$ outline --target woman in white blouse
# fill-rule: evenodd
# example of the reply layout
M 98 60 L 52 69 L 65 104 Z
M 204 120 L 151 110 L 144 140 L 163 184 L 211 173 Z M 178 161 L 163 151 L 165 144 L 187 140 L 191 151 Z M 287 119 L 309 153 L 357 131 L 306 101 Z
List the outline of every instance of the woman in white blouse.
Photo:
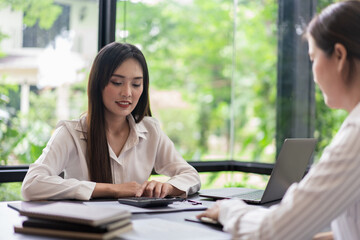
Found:
M 136 47 L 130 44 L 123 44 L 114 42 L 109 44 L 100 50 L 93 63 L 88 82 L 88 110 L 86 115 L 75 121 L 61 121 L 58 125 L 42 154 L 29 168 L 22 185 L 22 194 L 25 200 L 50 199 L 72 199 L 87 200 L 91 198 L 104 197 L 115 198 L 133 196 L 164 197 L 168 195 L 172 196 L 193 194 L 200 189 L 200 179 L 196 170 L 184 160 L 176 150 L 173 143 L 160 128 L 158 121 L 151 117 L 149 102 L 149 76 L 146 61 L 141 51 Z M 169 176 L 169 180 L 165 182 L 147 181 L 153 169 L 158 173 Z M 58 175 L 63 172 L 64 178 Z
M 280 203 L 268 208 L 247 205 L 239 200 L 225 200 L 217 202 L 215 206 L 200 214 L 197 218 L 208 217 L 217 220 L 224 225 L 224 230 L 232 233 L 234 239 L 287 239 L 296 240 L 311 239 L 315 233 L 323 231 L 330 224 L 335 239 L 352 240 L 360 239 L 360 1 L 346 1 L 330 5 L 311 21 L 307 29 L 306 35 L 309 45 L 309 54 L 312 65 L 314 80 L 320 88 L 324 96 L 325 102 L 331 108 L 345 109 L 349 114 L 331 143 L 324 151 L 319 163 L 314 166 L 300 183 L 291 186 Z

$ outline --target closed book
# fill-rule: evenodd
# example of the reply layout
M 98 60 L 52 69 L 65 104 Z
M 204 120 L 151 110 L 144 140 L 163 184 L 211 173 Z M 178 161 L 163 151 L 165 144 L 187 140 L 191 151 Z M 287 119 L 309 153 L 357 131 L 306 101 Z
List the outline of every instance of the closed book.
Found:
M 112 239 L 118 236 L 121 236 L 121 234 L 131 230 L 132 228 L 132 223 L 128 223 L 128 224 L 122 227 L 108 232 L 102 233 L 81 232 L 61 230 L 50 229 L 44 228 L 30 227 L 18 226 L 14 226 L 14 231 L 17 233 L 29 234 L 34 235 L 39 235 L 57 237 L 62 237 L 74 239 L 103 240 Z
M 112 208 L 86 205 L 79 203 L 57 202 L 53 203 L 19 210 L 20 214 L 24 216 L 35 218 L 52 220 L 63 221 L 73 223 L 77 223 L 92 226 L 97 226 L 111 222 L 114 222 L 126 218 L 130 218 L 131 214 L 129 211 L 123 209 L 117 208 Z
M 32 218 L 27 218 L 29 219 L 23 221 L 22 225 L 23 227 L 44 228 L 57 230 L 61 230 L 81 232 L 82 232 L 105 233 L 125 226 L 129 224 L 131 222 L 130 218 L 126 218 L 97 226 L 91 226 L 83 224 L 73 223 L 61 221 L 53 220 L 42 219 Z

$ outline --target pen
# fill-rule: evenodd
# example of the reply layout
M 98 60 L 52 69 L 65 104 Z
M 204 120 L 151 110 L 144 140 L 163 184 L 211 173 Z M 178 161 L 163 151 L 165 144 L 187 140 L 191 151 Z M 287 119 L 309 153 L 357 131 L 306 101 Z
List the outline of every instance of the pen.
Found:
M 191 203 L 193 205 L 202 205 L 202 203 L 201 202 L 189 199 L 186 200 Z

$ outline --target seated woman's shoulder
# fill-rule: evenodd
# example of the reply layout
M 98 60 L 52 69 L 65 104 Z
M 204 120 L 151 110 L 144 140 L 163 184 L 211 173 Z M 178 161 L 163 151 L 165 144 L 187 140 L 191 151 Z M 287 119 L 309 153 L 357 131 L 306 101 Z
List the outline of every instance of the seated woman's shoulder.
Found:
M 159 124 L 159 120 L 156 119 L 156 118 L 149 116 L 145 116 L 142 121 L 145 123 L 152 124 L 157 124 L 157 125 Z
M 58 128 L 62 126 L 66 126 L 64 127 L 69 128 L 73 129 L 76 128 L 80 125 L 80 119 L 75 119 L 77 120 L 61 120 L 57 123 L 56 128 Z
M 57 123 L 56 129 L 65 129 L 62 131 L 65 131 L 71 134 L 76 134 L 77 136 L 80 132 L 80 134 L 88 132 L 87 131 L 86 122 L 86 118 L 83 117 L 83 118 L 72 120 L 62 120 Z
M 141 121 L 143 125 L 147 128 L 149 127 L 152 128 L 158 128 L 160 127 L 160 123 L 156 118 L 148 116 L 145 116 L 142 121 Z
M 156 118 L 148 116 L 145 116 L 141 122 L 144 127 L 148 130 L 155 130 L 157 133 L 161 128 L 160 123 Z

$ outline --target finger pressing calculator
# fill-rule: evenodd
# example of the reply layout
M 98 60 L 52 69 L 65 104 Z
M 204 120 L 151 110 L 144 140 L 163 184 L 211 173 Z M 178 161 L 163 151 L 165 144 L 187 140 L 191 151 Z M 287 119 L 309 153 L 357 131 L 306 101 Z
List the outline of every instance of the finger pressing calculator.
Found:
M 180 197 L 170 197 L 162 198 L 142 197 L 128 197 L 126 198 L 120 198 L 119 197 L 118 202 L 122 204 L 126 204 L 138 207 L 148 208 L 153 207 L 161 207 L 166 206 L 174 202 L 181 201 L 185 200 L 184 199 Z

